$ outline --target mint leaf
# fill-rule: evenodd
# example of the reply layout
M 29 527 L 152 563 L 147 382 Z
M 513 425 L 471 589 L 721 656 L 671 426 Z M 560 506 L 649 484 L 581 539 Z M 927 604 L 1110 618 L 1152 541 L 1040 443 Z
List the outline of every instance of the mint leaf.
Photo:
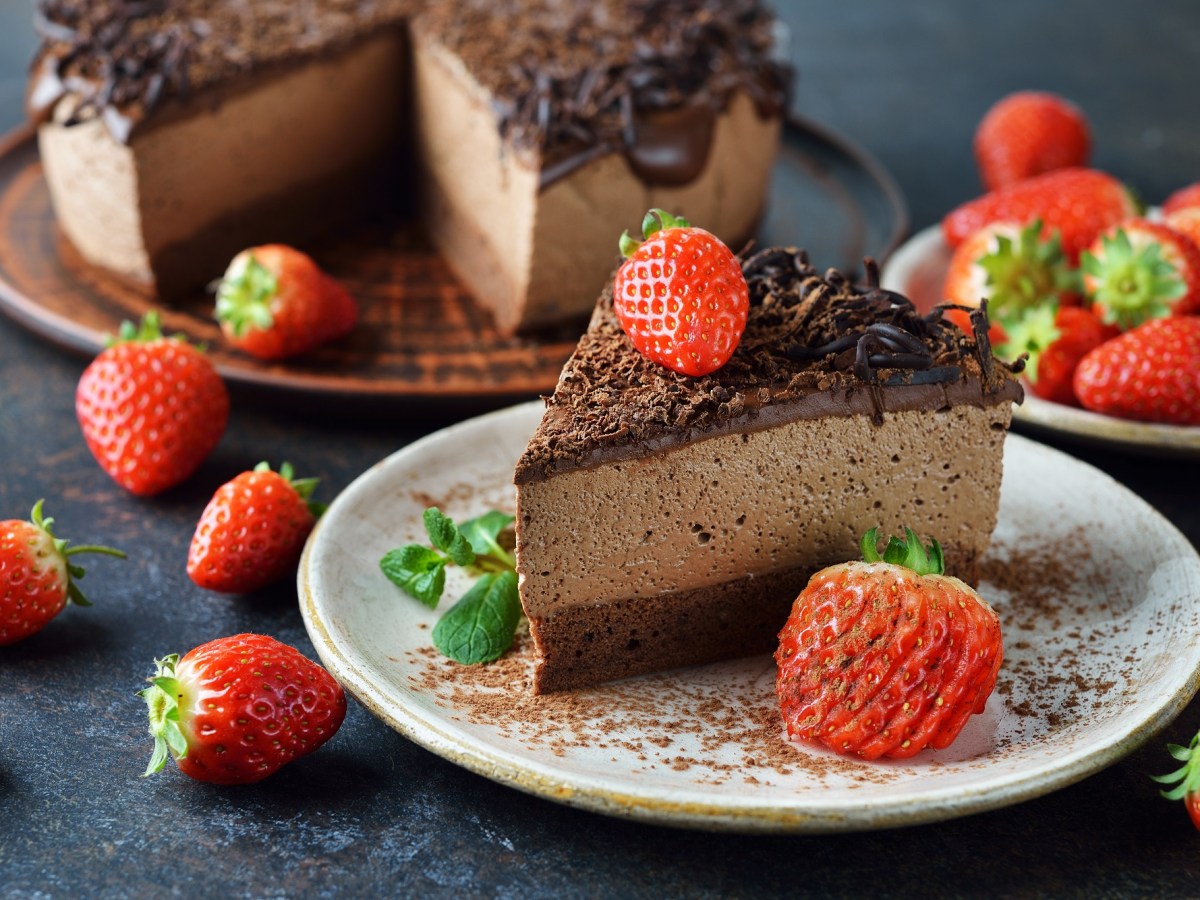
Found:
M 432 545 L 447 554 L 453 562 L 461 566 L 467 566 L 474 562 L 474 552 L 469 541 L 461 534 L 452 520 L 435 507 L 430 507 L 424 511 L 423 520 Z
M 461 523 L 458 527 L 458 531 L 470 544 L 476 556 L 492 555 L 503 560 L 511 560 L 510 555 L 499 544 L 497 540 L 500 533 L 515 521 L 515 517 L 498 511 L 492 510 L 479 517 Z
M 483 574 L 462 598 L 441 617 L 433 631 L 432 638 L 435 646 L 439 651 L 456 662 L 467 665 L 492 661 L 502 655 L 511 646 L 521 611 L 515 571 Z
M 380 561 L 380 567 L 386 577 L 400 588 L 432 609 L 436 607 L 444 590 L 446 558 L 436 551 L 416 544 L 410 544 L 387 553 Z

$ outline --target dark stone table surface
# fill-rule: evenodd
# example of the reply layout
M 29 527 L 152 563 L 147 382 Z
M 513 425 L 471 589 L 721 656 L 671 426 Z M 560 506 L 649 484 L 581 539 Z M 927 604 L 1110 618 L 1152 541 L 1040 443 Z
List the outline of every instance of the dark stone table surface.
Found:
M 573 810 L 494 784 L 416 747 L 352 702 L 345 727 L 326 748 L 255 787 L 214 788 L 189 781 L 172 768 L 154 779 L 139 778 L 150 750 L 139 689 L 154 657 L 223 634 L 252 630 L 270 633 L 312 655 L 290 584 L 251 600 L 206 595 L 187 580 L 183 563 L 194 522 L 216 484 L 259 459 L 288 459 L 324 480 L 320 495 L 329 500 L 366 467 L 440 424 L 428 415 L 378 422 L 319 418 L 236 401 L 230 427 L 216 454 L 188 484 L 153 500 L 137 500 L 114 485 L 91 460 L 74 421 L 73 390 L 86 361 L 62 354 L 0 318 L 0 518 L 23 516 L 41 496 L 67 536 L 126 547 L 132 555 L 125 565 L 97 558 L 84 585 L 96 602 L 92 610 L 69 610 L 38 636 L 0 651 L 0 896 L 541 896 L 1200 896 L 1200 839 L 1179 805 L 1162 800 L 1147 775 L 1166 770 L 1165 740 L 1185 742 L 1200 725 L 1200 702 L 1193 702 L 1172 726 L 1123 761 L 1081 783 L 1019 806 L 934 825 L 854 835 L 771 837 L 697 833 L 643 825 Z M 990 102 L 1009 90 L 1032 86 L 1058 90 L 1082 104 L 1095 126 L 1098 164 L 1135 184 L 1150 202 L 1200 177 L 1200 109 L 1195 88 L 1200 61 L 1200 8 L 1191 0 L 1133 5 L 1096 0 L 894 3 L 878 0 L 842 4 L 808 1 L 780 4 L 801 73 L 794 106 L 872 149 L 899 179 L 919 228 L 979 189 L 967 149 L 974 124 Z M 1159 460 L 1064 443 L 1059 446 L 1116 477 L 1154 505 L 1192 540 L 1200 543 L 1199 462 Z M 0 126 L 18 125 L 25 64 L 32 45 L 25 2 L 0 1 Z

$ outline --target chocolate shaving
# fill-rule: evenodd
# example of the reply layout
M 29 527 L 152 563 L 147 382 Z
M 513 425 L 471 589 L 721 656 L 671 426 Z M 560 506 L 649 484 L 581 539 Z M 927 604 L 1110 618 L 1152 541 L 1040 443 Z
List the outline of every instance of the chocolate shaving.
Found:
M 33 24 L 42 42 L 33 62 L 29 113 L 37 120 L 48 120 L 60 100 L 70 96 L 73 102 L 63 121 L 68 125 L 98 117 L 107 123 L 117 140 L 127 140 L 134 128 L 169 99 L 185 100 L 197 90 L 256 69 L 338 48 L 387 26 L 396 26 L 415 6 L 414 0 L 111 0 L 38 0 Z
M 428 4 L 419 17 L 419 30 L 430 32 L 459 56 L 494 96 L 502 136 L 519 148 L 547 152 L 599 143 L 616 149 L 633 147 L 637 113 L 705 103 L 722 109 L 736 91 L 748 94 L 764 116 L 776 116 L 786 109 L 793 71 L 776 56 L 774 19 L 758 0 L 602 0 L 595 2 L 552 0 L 523 0 L 519 3 L 490 0 L 456 0 Z
M 742 261 L 751 301 L 746 328 L 737 350 L 723 368 L 700 378 L 687 377 L 648 360 L 635 350 L 615 319 L 610 290 L 601 297 L 587 334 L 564 369 L 543 424 L 517 467 L 518 483 L 541 472 L 561 471 L 595 462 L 594 450 L 603 442 L 603 458 L 610 458 L 616 434 L 621 446 L 661 446 L 679 433 L 718 432 L 732 417 L 755 417 L 770 407 L 818 396 L 828 398 L 817 405 L 836 416 L 864 412 L 880 423 L 896 402 L 915 403 L 895 399 L 893 389 L 923 388 L 921 408 L 938 409 L 954 401 L 991 405 L 1021 398 L 1021 389 L 1006 366 L 994 362 L 986 336 L 986 309 L 971 313 L 983 323 L 983 342 L 976 328 L 968 336 L 936 310 L 924 317 L 902 295 L 877 287 L 874 265 L 866 264 L 866 282 L 858 285 L 838 271 L 818 273 L 801 250 L 768 247 Z

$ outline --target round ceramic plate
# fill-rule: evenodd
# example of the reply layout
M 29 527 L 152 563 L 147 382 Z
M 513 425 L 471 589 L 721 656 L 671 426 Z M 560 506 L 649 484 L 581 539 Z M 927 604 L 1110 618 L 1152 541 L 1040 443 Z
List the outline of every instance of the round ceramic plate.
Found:
M 1185 538 L 1147 504 L 1100 472 L 1066 455 L 1017 436 L 1008 438 L 1000 516 L 981 589 L 1005 623 L 1006 656 L 998 685 L 982 715 L 974 716 L 951 748 L 902 761 L 868 763 L 785 741 L 773 697 L 774 665 L 766 656 L 645 676 L 582 691 L 533 698 L 529 690 L 532 654 L 526 634 L 509 655 L 492 664 L 465 668 L 441 659 L 429 644 L 436 615 L 385 580 L 377 562 L 392 547 L 424 539 L 420 514 L 434 504 L 458 520 L 496 508 L 512 511 L 512 467 L 540 418 L 541 405 L 533 402 L 467 421 L 416 442 L 368 470 L 334 501 L 308 542 L 299 573 L 299 600 L 309 634 L 324 664 L 376 716 L 431 751 L 499 782 L 560 802 L 614 815 L 691 828 L 750 831 L 831 831 L 882 828 L 944 819 L 1026 800 L 1074 782 L 1125 755 L 1180 712 L 1200 684 L 1200 559 Z M 446 595 L 458 596 L 465 582 L 450 578 Z
M 1200 456 L 1200 428 L 1128 421 L 1040 399 L 1027 392 L 1025 401 L 1013 411 L 1018 427 L 1149 453 L 1176 456 Z M 928 309 L 942 300 L 942 287 L 952 254 L 942 237 L 940 227 L 935 225 L 918 232 L 896 250 L 884 267 L 881 279 L 883 286 L 907 295 L 919 308 Z
M 502 406 L 550 392 L 588 317 L 534 335 L 501 336 L 416 226 L 387 220 L 365 223 L 308 246 L 322 266 L 344 284 L 359 301 L 362 319 L 354 334 L 285 363 L 262 362 L 235 351 L 225 341 L 212 317 L 213 297 L 201 290 L 161 311 L 165 328 L 207 345 L 214 364 L 230 384 L 276 403 L 380 415 L 425 402 L 473 410 Z M 0 139 L 0 312 L 54 343 L 87 356 L 95 355 L 124 320 L 136 320 L 160 303 L 86 266 L 58 232 L 33 133 L 26 127 Z M 768 207 L 757 236 L 758 247 L 779 244 L 805 246 L 819 265 L 855 269 L 866 254 L 884 260 L 908 230 L 904 198 L 890 174 L 866 151 L 815 122 L 794 118 L 786 124 L 772 177 Z

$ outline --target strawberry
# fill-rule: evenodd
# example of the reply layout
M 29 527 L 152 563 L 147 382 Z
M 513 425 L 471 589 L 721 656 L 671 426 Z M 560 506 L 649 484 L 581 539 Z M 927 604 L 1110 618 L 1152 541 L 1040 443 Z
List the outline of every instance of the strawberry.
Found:
M 877 529 L 871 529 L 860 542 L 865 561 L 834 565 L 815 574 L 795 602 L 776 651 L 777 692 L 788 737 L 818 742 L 835 751 L 868 759 L 909 757 L 928 747 L 943 749 L 954 740 L 972 713 L 981 713 L 996 681 L 1003 654 L 1000 624 L 995 612 L 966 583 L 943 574 L 942 550 L 935 540 L 927 550 L 912 529 L 906 529 L 907 541 L 892 538 L 881 558 L 876 545 Z
M 978 126 L 974 138 L 974 153 L 985 188 L 992 191 L 1046 172 L 1062 168 L 1086 166 L 1090 156 L 1091 138 L 1089 126 L 1081 110 L 1073 103 L 1055 94 L 1037 91 L 1022 91 L 1007 95 L 990 108 Z
M 963 204 L 945 216 L 942 222 L 943 237 L 953 249 L 984 226 L 997 222 L 1014 222 L 1024 225 L 1040 219 L 1046 234 L 1059 231 L 1063 251 L 1070 262 L 1074 263 L 1081 252 L 1104 230 L 1138 213 L 1138 204 L 1125 186 L 1108 174 L 1092 169 L 1073 168 L 1056 170 L 1018 182 Z
M 185 480 L 202 464 L 223 436 L 229 413 L 229 397 L 224 383 L 205 354 L 179 337 L 163 337 L 156 312 L 149 312 L 138 327 L 124 322 L 118 339 L 95 358 L 82 375 L 76 391 L 76 412 L 87 446 L 102 468 L 119 484 L 138 496 L 154 495 Z
M 626 259 L 615 275 L 612 300 L 619 323 L 637 349 L 649 359 L 684 375 L 699 376 L 719 369 L 732 356 L 744 332 L 749 310 L 749 290 L 737 257 L 715 236 L 657 208 L 648 212 L 643 222 L 644 242 L 640 244 L 625 232 L 619 244 Z
M 1177 783 L 1173 788 L 1160 792 L 1164 798 L 1172 800 L 1182 799 L 1195 829 L 1200 830 L 1200 734 L 1196 734 L 1187 747 L 1173 744 L 1168 744 L 1168 752 L 1178 761 L 1183 763 L 1182 767 L 1168 774 L 1160 776 L 1150 776 L 1154 780 L 1163 784 Z
M 1180 234 L 1188 238 L 1200 248 L 1200 205 L 1195 206 L 1187 206 L 1171 211 L 1164 216 L 1163 224 Z
M 294 480 L 291 464 L 284 462 L 277 474 L 264 461 L 251 471 L 243 472 L 217 490 L 203 512 L 192 539 L 188 555 L 187 573 L 198 586 L 210 590 L 228 593 L 249 593 L 260 589 L 294 572 L 307 538 L 324 507 L 309 500 L 318 479 Z
M 358 315 L 357 305 L 348 292 L 320 270 L 310 257 L 288 246 L 275 244 L 256 247 L 241 252 L 231 262 L 217 288 L 216 317 L 225 335 L 235 347 L 261 359 L 274 360 L 297 355 L 349 333 L 355 326 Z
M 997 354 L 1011 359 L 1024 352 L 1029 354 L 1023 373 L 1034 394 L 1044 399 L 1067 405 L 1080 405 L 1073 386 L 1074 373 L 1081 359 L 1091 350 L 1121 333 L 1116 327 L 1101 322 L 1090 309 L 1059 305 L 1052 303 L 1023 310 L 1004 320 L 1005 341 L 997 346 Z
M 1093 349 L 1079 362 L 1074 379 L 1075 392 L 1084 408 L 1121 418 L 1188 425 L 1200 425 L 1200 317 L 1181 316 L 1151 320 Z
M 1172 193 L 1163 204 L 1162 209 L 1163 213 L 1168 216 L 1173 213 L 1183 209 L 1194 208 L 1200 208 L 1200 183 L 1195 183 Z
M 70 557 L 83 553 L 100 553 L 124 559 L 123 551 L 96 545 L 70 546 L 68 540 L 57 538 L 52 531 L 53 518 L 43 518 L 43 500 L 39 500 L 33 507 L 30 521 L 10 520 L 0 521 L 0 645 L 15 643 L 41 630 L 70 603 L 82 606 L 91 605 L 73 579 L 83 578 L 84 570 L 70 561 Z
M 1043 238 L 1041 222 L 1036 220 L 1024 227 L 1006 223 L 994 223 L 984 227 L 958 246 L 952 258 L 943 287 L 943 297 L 947 302 L 967 306 L 978 306 L 982 299 L 988 299 L 991 316 L 1001 320 L 1010 313 L 1056 301 L 1073 302 L 1078 290 L 1078 275 L 1067 265 L 1057 232 Z
M 1130 219 L 1097 239 L 1081 258 L 1085 292 L 1101 319 L 1127 330 L 1151 318 L 1200 312 L 1200 249 L 1187 237 L 1164 225 L 1140 219 Z
M 338 731 L 346 712 L 345 692 L 329 673 L 295 649 L 265 635 L 241 634 L 211 641 L 188 652 L 182 659 L 175 653 L 157 661 L 151 686 L 138 693 L 146 700 L 155 748 L 145 776 L 161 771 L 169 754 L 174 757 L 181 772 L 197 780 L 219 784 L 243 784 L 259 781 L 295 759 L 315 751 Z

